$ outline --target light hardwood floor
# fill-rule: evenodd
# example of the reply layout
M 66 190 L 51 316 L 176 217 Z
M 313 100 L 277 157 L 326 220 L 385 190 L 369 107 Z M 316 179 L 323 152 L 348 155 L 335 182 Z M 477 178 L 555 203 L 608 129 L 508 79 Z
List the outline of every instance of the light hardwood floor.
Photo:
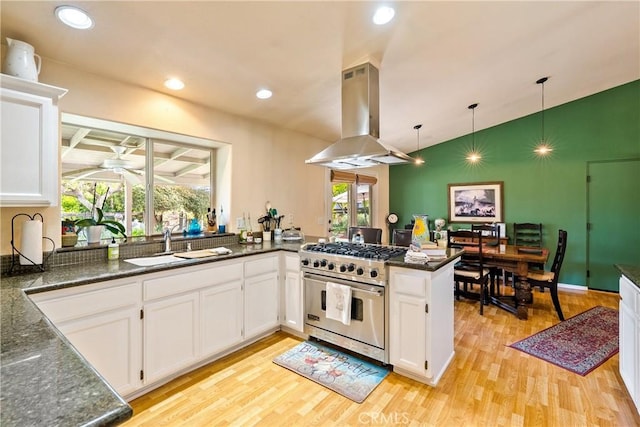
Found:
M 493 306 L 485 307 L 484 316 L 480 316 L 478 302 L 462 300 L 455 302 L 455 358 L 435 389 L 391 372 L 361 405 L 272 363 L 273 358 L 296 345 L 301 340 L 280 331 L 247 348 L 177 379 L 133 401 L 134 415 L 124 426 L 214 426 L 218 425 L 311 426 L 364 426 L 396 425 L 455 426 L 640 426 L 640 419 L 618 373 L 619 356 L 615 355 L 584 378 L 507 346 L 512 343 L 559 322 L 547 292 L 536 292 L 528 320 L 518 320 L 515 316 Z M 618 309 L 618 295 L 598 291 L 574 292 L 560 290 L 560 299 L 566 319 L 594 306 L 601 305 Z

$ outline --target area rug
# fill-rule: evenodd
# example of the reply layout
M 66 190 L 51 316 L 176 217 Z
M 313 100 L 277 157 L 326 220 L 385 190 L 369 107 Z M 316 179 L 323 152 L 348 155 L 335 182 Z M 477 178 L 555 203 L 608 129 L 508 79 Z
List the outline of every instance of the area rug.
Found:
M 358 403 L 362 403 L 367 397 L 387 375 L 389 370 L 326 346 L 313 342 L 305 341 L 275 358 L 273 362 L 326 387 Z
M 522 340 L 510 345 L 510 347 L 517 349 L 580 375 L 584 376 L 599 366 L 618 352 L 618 310 L 599 306 L 593 308 Z

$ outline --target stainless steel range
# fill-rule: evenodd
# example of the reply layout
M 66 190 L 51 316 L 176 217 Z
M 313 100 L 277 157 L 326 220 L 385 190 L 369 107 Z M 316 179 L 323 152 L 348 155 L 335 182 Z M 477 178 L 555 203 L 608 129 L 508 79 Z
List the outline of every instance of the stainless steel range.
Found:
M 302 247 L 300 253 L 305 295 L 305 319 L 304 332 L 309 335 L 354 351 L 385 363 L 389 363 L 388 348 L 388 319 L 389 307 L 386 289 L 387 280 L 386 261 L 395 257 L 403 257 L 407 248 L 366 244 L 340 243 L 309 243 Z M 347 285 L 350 289 L 351 297 L 351 312 L 350 321 L 346 322 L 327 317 L 327 284 Z

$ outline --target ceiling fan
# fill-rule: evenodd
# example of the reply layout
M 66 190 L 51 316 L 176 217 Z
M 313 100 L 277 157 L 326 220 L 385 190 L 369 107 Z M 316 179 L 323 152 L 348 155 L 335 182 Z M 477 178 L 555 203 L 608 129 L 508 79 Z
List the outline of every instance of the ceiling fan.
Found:
M 121 158 L 127 149 L 127 147 L 120 145 L 114 145 L 109 147 L 115 154 L 115 158 L 106 159 L 97 167 L 85 169 L 82 174 L 72 178 L 72 181 L 76 181 L 106 170 L 110 170 L 112 172 L 120 175 L 128 182 L 132 185 L 142 184 L 142 181 L 138 175 L 144 175 L 144 170 L 136 169 L 134 164 L 129 160 Z M 158 175 L 154 175 L 154 178 L 160 181 L 172 184 L 174 181 Z

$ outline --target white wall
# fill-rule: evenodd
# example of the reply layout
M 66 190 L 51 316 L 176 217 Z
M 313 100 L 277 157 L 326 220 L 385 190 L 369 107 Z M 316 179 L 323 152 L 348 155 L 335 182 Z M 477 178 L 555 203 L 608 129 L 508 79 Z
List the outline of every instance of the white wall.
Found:
M 220 196 L 230 200 L 229 206 L 224 206 L 232 231 L 236 230 L 234 218 L 250 211 L 256 230 L 258 214 L 262 214 L 267 200 L 282 214 L 293 213 L 296 226 L 300 226 L 307 235 L 325 235 L 326 226 L 318 224 L 316 218 L 325 214 L 324 186 L 325 168 L 306 165 L 304 161 L 327 146 L 329 142 L 198 105 L 154 91 L 78 71 L 44 57 L 39 82 L 69 89 L 60 103 L 61 112 L 70 113 L 206 138 L 231 144 L 231 154 L 227 158 L 231 163 L 231 172 L 229 194 Z M 0 208 L 1 224 L 1 254 L 10 254 L 11 217 L 17 212 L 43 213 L 45 225 L 44 235 L 53 238 L 60 247 L 60 220 L 59 207 L 53 208 Z
M 228 182 L 228 192 L 223 191 L 218 195 L 225 203 L 224 207 L 231 231 L 235 231 L 235 218 L 246 212 L 251 214 L 254 230 L 258 228 L 257 217 L 264 212 L 265 201 L 270 201 L 280 214 L 293 214 L 295 226 L 299 226 L 307 236 L 326 236 L 328 227 L 327 170 L 321 167 L 307 165 L 303 162 L 334 141 L 325 141 L 264 123 L 205 107 L 154 91 L 79 71 L 44 57 L 39 82 L 69 89 L 59 104 L 62 112 L 125 123 L 213 140 L 230 144 L 231 150 L 221 148 L 217 166 L 224 165 L 224 170 L 219 169 L 218 184 Z M 11 218 L 18 212 L 32 213 L 39 212 L 44 216 L 44 235 L 52 238 L 60 248 L 60 218 L 59 207 L 51 208 L 0 208 L 0 254 L 10 254 Z M 381 166 L 359 172 L 376 176 L 379 182 L 374 187 L 374 226 L 383 228 L 383 242 L 387 242 L 385 217 L 388 212 L 388 166 Z M 14 239 L 20 241 L 19 226 Z M 283 225 L 289 225 L 287 216 Z M 231 169 L 230 176 L 224 172 Z

